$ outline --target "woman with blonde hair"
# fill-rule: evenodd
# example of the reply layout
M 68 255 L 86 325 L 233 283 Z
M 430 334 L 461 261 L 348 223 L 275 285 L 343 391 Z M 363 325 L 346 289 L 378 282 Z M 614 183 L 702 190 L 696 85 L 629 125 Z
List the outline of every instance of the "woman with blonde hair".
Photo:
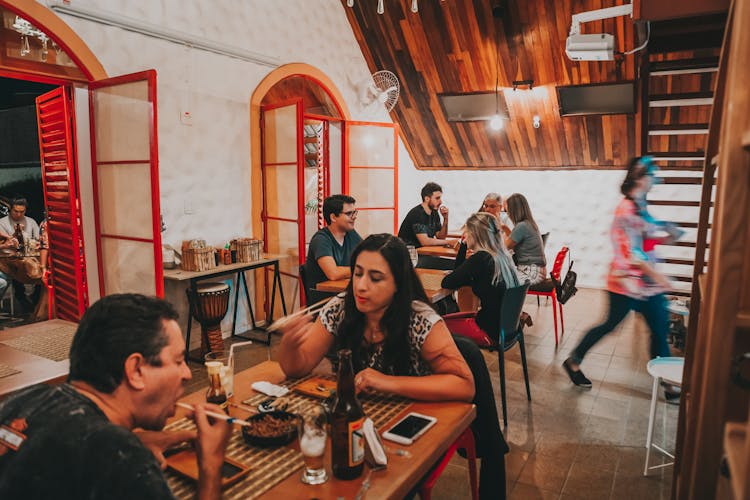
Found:
M 488 346 L 499 340 L 499 325 L 500 305 L 506 288 L 518 287 L 521 282 L 511 258 L 504 245 L 499 223 L 493 214 L 486 212 L 472 214 L 467 220 L 465 226 L 465 242 L 461 245 L 456 260 L 456 269 L 442 280 L 442 288 L 457 289 L 463 286 L 471 286 L 474 293 L 480 300 L 481 306 L 477 312 L 444 315 L 445 324 L 451 332 L 472 338 L 480 345 Z M 472 250 L 473 254 L 467 259 L 467 250 Z
M 546 260 L 543 241 L 536 222 L 533 217 L 527 200 L 522 194 L 514 193 L 506 199 L 507 212 L 514 226 L 511 231 L 506 225 L 502 228 L 506 236 L 504 242 L 506 247 L 513 250 L 515 263 L 519 274 L 523 280 L 528 280 L 532 286 L 545 280 L 546 274 Z

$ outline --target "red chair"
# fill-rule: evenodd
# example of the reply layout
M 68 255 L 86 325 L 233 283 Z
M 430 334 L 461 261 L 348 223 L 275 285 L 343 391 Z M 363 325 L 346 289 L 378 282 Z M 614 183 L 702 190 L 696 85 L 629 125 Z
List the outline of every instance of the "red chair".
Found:
M 470 484 L 472 500 L 478 500 L 478 484 L 476 464 L 476 450 L 474 437 L 471 429 L 469 426 L 449 448 L 443 456 L 438 465 L 432 471 L 422 484 L 419 493 L 421 500 L 431 500 L 431 492 L 436 482 L 457 450 L 462 449 L 466 450 L 466 454 L 469 465 Z
M 559 341 L 558 336 L 558 331 L 557 312 L 559 306 L 560 324 L 560 339 L 564 334 L 564 321 L 562 304 L 558 303 L 556 294 L 555 283 L 561 281 L 560 276 L 564 262 L 569 250 L 568 247 L 563 246 L 557 255 L 551 272 L 550 273 L 551 277 L 538 284 L 531 286 L 528 291 L 528 295 L 532 295 L 550 297 L 552 301 L 555 338 L 555 345 L 557 346 Z

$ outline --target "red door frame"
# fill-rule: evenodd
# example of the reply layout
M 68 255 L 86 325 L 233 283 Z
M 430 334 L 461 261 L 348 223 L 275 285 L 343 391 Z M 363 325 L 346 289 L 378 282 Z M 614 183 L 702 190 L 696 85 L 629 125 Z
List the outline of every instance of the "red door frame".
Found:
M 371 122 L 347 120 L 344 123 L 343 145 L 344 157 L 342 176 L 342 186 L 345 193 L 350 193 L 350 175 L 349 171 L 351 168 L 360 169 L 385 169 L 394 171 L 394 189 L 393 193 L 394 207 L 356 207 L 360 211 L 393 209 L 393 234 L 397 234 L 398 228 L 398 151 L 399 129 L 398 124 L 394 123 Z M 392 128 L 394 133 L 394 141 L 393 166 L 366 166 L 350 165 L 349 160 L 349 128 L 352 126 L 370 126 Z
M 164 297 L 164 287 L 161 248 L 161 235 L 158 163 L 158 137 L 157 114 L 156 71 L 152 69 L 144 71 L 91 82 L 89 84 L 89 103 L 90 123 L 95 126 L 93 90 L 105 87 L 147 80 L 148 84 L 148 99 L 151 110 L 151 118 L 149 122 L 149 138 L 150 160 L 125 160 L 98 162 L 96 154 L 96 134 L 92 131 L 91 138 L 91 150 L 92 180 L 94 195 L 94 209 L 100 291 L 101 297 L 105 296 L 101 240 L 101 236 L 117 239 L 153 243 L 155 278 L 155 288 L 157 297 Z M 150 164 L 151 195 L 152 209 L 152 228 L 153 236 L 152 240 L 141 238 L 107 234 L 101 233 L 99 206 L 98 165 L 115 164 L 146 164 Z
M 298 248 L 304 249 L 304 238 L 305 217 L 303 196 L 304 176 L 304 140 L 302 131 L 303 123 L 303 107 L 301 98 L 293 98 L 271 104 L 261 106 L 261 192 L 262 196 L 261 217 L 263 228 L 263 239 L 264 251 L 268 253 L 268 219 L 298 224 Z M 296 104 L 296 147 L 297 153 L 296 162 L 265 163 L 265 112 Z M 297 220 L 268 215 L 266 187 L 266 168 L 276 166 L 289 165 L 296 165 L 297 183 Z M 265 295 L 266 315 L 270 306 L 268 291 L 269 287 L 265 285 Z M 298 276 L 279 269 L 280 274 L 299 280 Z M 300 266 L 304 261 L 303 252 L 299 251 L 298 259 Z M 270 270 L 266 268 L 264 275 L 267 283 Z

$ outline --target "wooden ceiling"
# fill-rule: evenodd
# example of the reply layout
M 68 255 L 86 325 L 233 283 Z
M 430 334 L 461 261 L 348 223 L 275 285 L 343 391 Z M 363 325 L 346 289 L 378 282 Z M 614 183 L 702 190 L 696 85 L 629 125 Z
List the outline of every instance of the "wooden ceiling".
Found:
M 403 140 L 418 168 L 595 168 L 622 167 L 636 152 L 636 117 L 632 115 L 600 115 L 560 117 L 555 86 L 634 80 L 637 56 L 625 56 L 621 65 L 611 62 L 571 62 L 564 53 L 572 14 L 622 4 L 619 0 L 420 0 L 418 14 L 410 12 L 410 0 L 388 0 L 383 15 L 376 14 L 376 0 L 356 0 L 352 9 L 341 1 L 371 71 L 387 69 L 396 73 L 401 83 L 401 96 L 391 116 L 401 127 Z M 501 132 L 492 131 L 486 122 L 447 122 L 438 99 L 438 94 L 494 91 L 496 77 L 507 102 L 511 117 Z M 631 50 L 636 45 L 633 21 L 628 16 L 582 24 L 583 33 L 612 33 L 615 37 L 615 51 Z M 534 89 L 512 91 L 511 81 L 534 79 Z M 499 3 L 505 7 L 501 19 L 493 19 L 492 8 Z M 535 130 L 531 124 L 533 115 L 540 115 L 541 127 Z

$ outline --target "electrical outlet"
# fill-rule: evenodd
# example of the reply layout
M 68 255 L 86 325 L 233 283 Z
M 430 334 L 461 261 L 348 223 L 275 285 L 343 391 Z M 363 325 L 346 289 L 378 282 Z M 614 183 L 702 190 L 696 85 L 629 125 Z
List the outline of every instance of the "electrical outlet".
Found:
M 190 111 L 182 111 L 180 114 L 180 122 L 184 125 L 188 126 L 192 126 L 192 115 Z

